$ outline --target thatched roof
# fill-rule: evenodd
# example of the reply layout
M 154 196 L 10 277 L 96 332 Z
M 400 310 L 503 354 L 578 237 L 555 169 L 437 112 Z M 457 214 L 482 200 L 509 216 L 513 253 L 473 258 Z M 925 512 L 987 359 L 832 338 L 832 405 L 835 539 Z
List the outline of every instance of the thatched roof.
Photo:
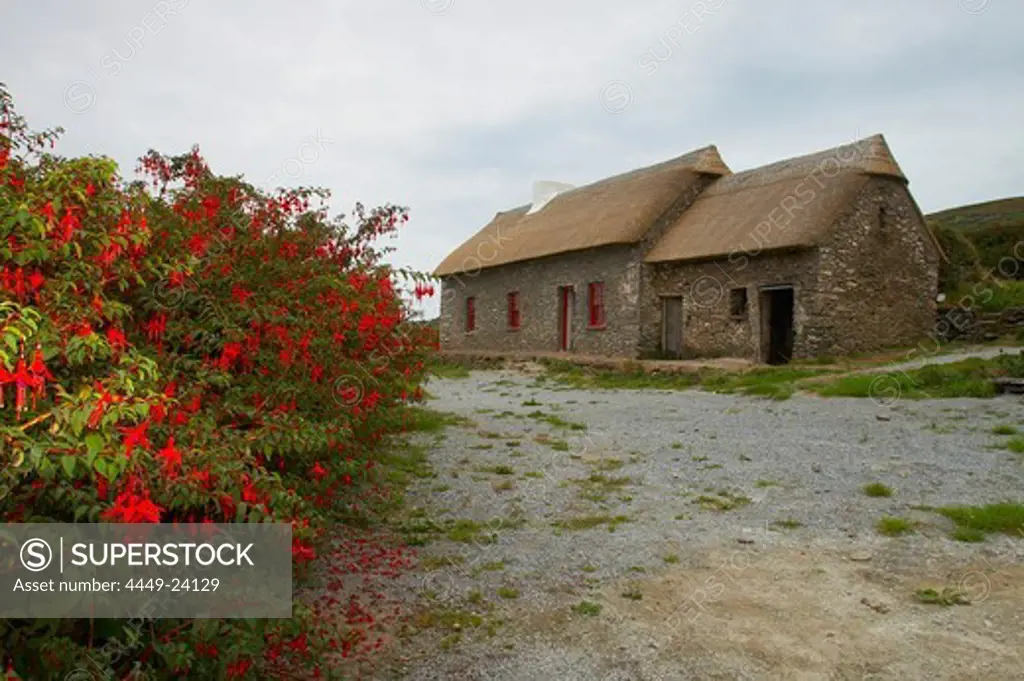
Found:
M 449 255 L 433 272 L 437 277 L 601 246 L 639 242 L 650 228 L 703 174 L 724 175 L 730 172 L 714 146 L 709 146 L 663 163 L 616 176 L 559 194 L 536 213 L 528 215 L 529 205 L 498 213 L 490 223 Z
M 677 261 L 721 257 L 735 253 L 815 246 L 866 185 L 873 174 L 906 180 L 882 136 L 876 135 L 844 146 L 786 160 L 721 178 L 704 191 L 675 224 L 669 227 L 645 258 L 647 262 Z

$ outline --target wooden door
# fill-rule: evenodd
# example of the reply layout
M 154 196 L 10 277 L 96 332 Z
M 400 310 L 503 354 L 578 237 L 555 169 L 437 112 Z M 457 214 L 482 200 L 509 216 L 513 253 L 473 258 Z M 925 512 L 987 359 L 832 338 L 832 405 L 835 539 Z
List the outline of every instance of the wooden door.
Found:
M 559 347 L 560 351 L 567 351 L 571 350 L 572 340 L 572 323 L 574 296 L 574 292 L 571 286 L 559 287 Z
M 663 297 L 662 350 L 667 357 L 681 357 L 683 344 L 682 333 L 682 316 L 682 297 Z

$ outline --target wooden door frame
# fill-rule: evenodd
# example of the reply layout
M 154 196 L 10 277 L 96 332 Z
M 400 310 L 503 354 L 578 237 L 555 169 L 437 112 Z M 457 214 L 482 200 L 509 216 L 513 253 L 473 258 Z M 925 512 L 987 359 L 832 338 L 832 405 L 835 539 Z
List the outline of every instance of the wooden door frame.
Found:
M 570 284 L 558 286 L 558 352 L 572 352 L 572 336 L 573 330 L 572 326 L 575 304 L 575 287 Z

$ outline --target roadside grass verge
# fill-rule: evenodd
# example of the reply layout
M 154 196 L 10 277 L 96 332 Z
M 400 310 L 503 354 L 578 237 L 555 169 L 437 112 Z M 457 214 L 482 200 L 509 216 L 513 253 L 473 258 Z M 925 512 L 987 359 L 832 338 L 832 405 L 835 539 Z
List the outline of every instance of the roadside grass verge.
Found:
M 711 392 L 727 394 L 737 393 L 780 400 L 788 399 L 799 389 L 798 384 L 805 379 L 836 373 L 834 370 L 815 368 L 795 368 L 789 367 L 781 368 L 767 367 L 740 372 L 724 372 L 710 371 L 700 374 L 700 388 Z
M 971 358 L 957 362 L 927 366 L 917 369 L 884 373 L 867 373 L 844 376 L 830 382 L 810 384 L 806 388 L 826 397 L 873 397 L 921 399 L 968 397 L 980 398 L 993 397 L 997 391 L 991 379 L 1002 376 L 1018 378 L 1024 377 L 1024 353 L 1001 355 L 992 359 Z
M 429 373 L 444 379 L 465 379 L 470 377 L 470 369 L 460 364 L 449 362 L 436 361 L 430 364 Z

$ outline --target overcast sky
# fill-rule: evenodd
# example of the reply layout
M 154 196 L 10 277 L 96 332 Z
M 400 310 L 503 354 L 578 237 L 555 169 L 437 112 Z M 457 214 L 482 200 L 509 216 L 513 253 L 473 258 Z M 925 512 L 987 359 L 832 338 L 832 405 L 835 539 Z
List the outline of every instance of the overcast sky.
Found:
M 529 202 L 535 179 L 583 184 L 713 143 L 734 171 L 833 146 L 878 132 L 884 133 L 924 212 L 1024 193 L 1024 3 L 1019 0 L 880 0 L 843 1 L 683 0 L 297 0 L 291 3 L 243 0 L 0 0 L 0 73 L 33 127 L 64 126 L 64 154 L 101 153 L 117 159 L 127 175 L 145 149 L 180 152 L 197 143 L 218 173 L 243 174 L 260 186 L 316 184 L 333 190 L 335 210 L 346 212 L 356 200 L 372 205 L 389 202 L 410 206 L 412 219 L 397 243 L 394 263 L 428 271 L 499 211 Z M 424 312 L 436 315 L 436 299 Z

